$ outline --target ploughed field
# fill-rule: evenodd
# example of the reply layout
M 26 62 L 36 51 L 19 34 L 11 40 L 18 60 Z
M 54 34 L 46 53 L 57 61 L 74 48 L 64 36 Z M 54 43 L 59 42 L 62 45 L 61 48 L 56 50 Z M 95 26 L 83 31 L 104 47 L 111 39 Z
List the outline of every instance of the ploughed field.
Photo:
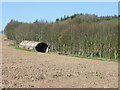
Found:
M 11 88 L 117 88 L 118 86 L 118 63 L 116 62 L 99 61 L 95 60 L 78 58 L 74 57 L 64 56 L 53 54 L 47 54 L 36 52 L 31 52 L 15 49 L 13 47 L 7 46 L 11 43 L 9 41 L 5 40 L 5 36 L 3 36 L 2 41 L 3 46 L 2 49 L 2 86 L 8 88 L 8 87 Z M 2 34 L 0 37 L 1 38 Z

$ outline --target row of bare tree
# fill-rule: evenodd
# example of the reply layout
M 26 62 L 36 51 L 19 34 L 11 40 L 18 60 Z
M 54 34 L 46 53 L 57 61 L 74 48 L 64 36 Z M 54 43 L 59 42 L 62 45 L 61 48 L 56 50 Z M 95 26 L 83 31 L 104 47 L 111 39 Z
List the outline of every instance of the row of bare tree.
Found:
M 4 31 L 5 35 L 9 38 L 7 39 L 15 40 L 17 44 L 24 40 L 37 41 L 44 42 L 48 43 L 49 47 L 49 51 L 59 52 L 64 54 L 68 54 L 77 56 L 81 56 L 94 57 L 108 58 L 116 60 L 119 58 L 118 53 L 118 22 L 106 21 L 94 21 L 94 16 L 92 17 L 88 15 L 89 16 L 82 15 L 82 19 L 81 20 L 87 20 L 86 17 L 91 17 L 88 19 L 92 21 L 90 22 L 85 21 L 81 22 L 82 21 L 78 22 L 79 20 L 77 20 L 79 16 L 74 17 L 76 18 L 70 19 L 72 18 L 62 21 L 56 21 L 55 23 L 41 22 L 35 21 L 37 22 L 31 23 L 24 23 L 12 20 L 10 23 L 8 23 Z M 75 19 L 77 22 L 74 22 Z

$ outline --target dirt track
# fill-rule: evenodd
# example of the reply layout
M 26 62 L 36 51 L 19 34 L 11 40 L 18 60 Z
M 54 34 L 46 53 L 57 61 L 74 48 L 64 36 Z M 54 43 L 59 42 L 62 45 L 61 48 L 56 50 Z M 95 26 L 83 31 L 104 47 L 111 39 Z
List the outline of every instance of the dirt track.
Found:
M 47 54 L 32 52 L 25 51 L 14 49 L 13 47 L 9 47 L 9 42 L 3 40 L 2 42 L 3 46 L 2 48 L 3 52 L 2 67 L 2 76 L 3 82 L 2 80 L 3 86 L 4 87 L 21 88 L 25 87 L 26 88 L 51 88 L 117 88 L 118 86 L 118 64 L 115 62 L 99 61 L 87 59 L 75 58 L 76 57 L 61 56 L 53 54 Z M 1 35 L 0 37 L 1 39 Z

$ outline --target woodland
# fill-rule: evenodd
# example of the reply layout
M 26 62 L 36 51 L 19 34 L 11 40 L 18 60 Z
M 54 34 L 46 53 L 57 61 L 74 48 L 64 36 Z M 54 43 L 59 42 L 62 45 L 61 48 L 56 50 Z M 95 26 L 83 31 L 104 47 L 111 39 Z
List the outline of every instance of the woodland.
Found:
M 107 58 L 113 60 L 118 60 L 119 56 L 118 49 L 118 24 L 119 18 L 117 15 L 111 16 L 99 16 L 92 14 L 84 14 L 80 13 L 82 14 L 75 14 L 71 16 L 67 16 L 65 15 L 63 16 L 65 17 L 57 18 L 55 22 L 41 21 L 37 19 L 35 22 L 30 23 L 20 22 L 16 20 L 11 20 L 6 26 L 4 30 L 4 34 L 8 37 L 7 38 L 16 42 L 16 44 L 18 44 L 22 41 L 24 40 L 35 41 L 44 42 L 48 44 L 49 48 L 49 52 L 57 52 L 68 55 L 81 56 L 90 57 L 94 57 Z

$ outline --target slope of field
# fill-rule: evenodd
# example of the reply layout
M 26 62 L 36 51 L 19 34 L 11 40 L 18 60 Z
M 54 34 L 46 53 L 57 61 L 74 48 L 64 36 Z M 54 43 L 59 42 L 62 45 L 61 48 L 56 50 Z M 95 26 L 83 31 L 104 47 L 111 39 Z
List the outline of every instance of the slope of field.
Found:
M 117 18 L 109 20 L 106 22 L 116 22 L 120 21 L 120 18 Z
M 3 39 L 2 44 L 3 44 L 2 51 L 3 49 L 2 65 L 2 81 L 3 87 L 16 88 L 62 88 L 117 88 L 118 86 L 118 64 L 115 62 L 100 61 L 94 60 L 77 58 L 73 57 L 62 56 L 51 54 L 47 54 L 18 50 L 8 46 L 10 42 L 5 40 L 4 41 L 5 37 L 3 35 Z

